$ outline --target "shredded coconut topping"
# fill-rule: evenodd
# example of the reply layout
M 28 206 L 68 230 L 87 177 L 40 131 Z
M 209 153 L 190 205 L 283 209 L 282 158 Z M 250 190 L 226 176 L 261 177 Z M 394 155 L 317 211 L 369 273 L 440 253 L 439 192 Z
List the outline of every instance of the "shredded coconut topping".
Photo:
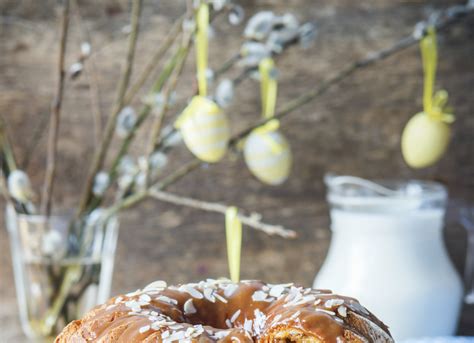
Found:
M 324 305 L 327 308 L 332 308 L 336 306 L 342 305 L 344 302 L 344 300 L 340 299 L 330 299 L 326 301 Z
M 202 293 L 190 285 L 184 285 L 179 288 L 180 291 L 185 292 L 189 294 L 193 297 L 197 299 L 203 299 L 204 297 Z
M 193 314 L 197 312 L 196 308 L 194 306 L 193 301 L 192 299 L 188 299 L 184 304 L 184 310 L 185 314 Z
M 339 306 L 337 310 L 338 314 L 342 316 L 343 317 L 347 317 L 347 309 L 344 305 L 340 305 L 342 306 Z
M 230 322 L 233 323 L 234 323 L 239 316 L 241 312 L 241 311 L 239 308 L 232 316 L 230 319 Z

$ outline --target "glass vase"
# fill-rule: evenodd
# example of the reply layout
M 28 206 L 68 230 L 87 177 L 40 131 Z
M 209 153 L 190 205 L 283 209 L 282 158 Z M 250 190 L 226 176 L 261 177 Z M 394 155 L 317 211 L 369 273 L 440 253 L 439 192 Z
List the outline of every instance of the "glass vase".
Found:
M 24 332 L 30 339 L 43 342 L 51 342 L 67 323 L 79 318 L 96 304 L 104 302 L 109 296 L 111 284 L 118 230 L 118 220 L 114 217 L 102 221 L 98 215 L 93 221 L 89 215 L 88 220 L 73 221 L 72 212 L 49 216 L 22 214 L 16 212 L 13 207 L 7 206 L 5 219 L 10 240 L 15 283 L 21 323 Z

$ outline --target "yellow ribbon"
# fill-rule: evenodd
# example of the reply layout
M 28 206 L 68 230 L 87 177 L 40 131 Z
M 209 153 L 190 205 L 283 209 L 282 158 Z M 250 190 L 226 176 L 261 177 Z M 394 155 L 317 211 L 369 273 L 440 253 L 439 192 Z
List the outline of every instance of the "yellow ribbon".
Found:
M 238 282 L 240 278 L 240 265 L 241 255 L 242 233 L 242 226 L 240 221 L 238 217 L 238 211 L 236 207 L 229 207 L 226 211 L 225 217 L 226 225 L 226 235 L 227 247 L 228 263 L 231 280 L 234 282 Z
M 196 38 L 196 50 L 197 76 L 199 93 L 202 97 L 207 95 L 207 82 L 206 75 L 208 55 L 208 38 L 209 16 L 209 5 L 203 1 L 200 5 L 197 11 L 196 16 L 197 27 Z
M 434 88 L 436 76 L 437 60 L 438 56 L 437 49 L 437 45 L 435 28 L 432 26 L 427 29 L 427 35 L 421 40 L 420 45 L 421 50 L 424 74 L 424 81 L 423 104 L 424 112 L 433 119 L 442 121 L 448 123 L 452 123 L 454 120 L 454 116 L 451 109 L 447 107 L 448 93 L 444 90 L 434 92 Z
M 259 66 L 259 70 L 261 81 L 261 92 L 262 114 L 263 118 L 269 118 L 274 116 L 277 96 L 277 82 L 275 73 L 276 73 L 274 62 L 271 58 L 265 58 L 260 61 Z
M 268 119 L 273 117 L 275 113 L 277 94 L 277 83 L 275 75 L 275 65 L 273 59 L 269 58 L 263 58 L 259 64 L 259 70 L 261 82 L 261 94 L 262 116 Z M 273 119 L 253 130 L 254 133 L 260 136 L 275 154 L 282 152 L 284 148 L 281 144 L 273 139 L 269 134 L 279 129 L 279 119 Z

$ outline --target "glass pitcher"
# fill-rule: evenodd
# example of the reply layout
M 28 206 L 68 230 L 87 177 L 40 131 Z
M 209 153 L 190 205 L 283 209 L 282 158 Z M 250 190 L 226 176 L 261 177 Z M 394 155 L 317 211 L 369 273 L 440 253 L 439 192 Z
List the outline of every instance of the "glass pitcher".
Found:
M 446 252 L 442 232 L 448 191 L 439 183 L 421 181 L 385 181 L 377 183 L 355 177 L 328 175 L 325 179 L 328 189 L 327 197 L 330 207 L 332 237 L 328 255 L 314 282 L 315 288 L 329 288 L 336 292 L 357 298 L 388 325 L 396 341 L 409 338 L 451 335 L 455 333 L 462 303 L 463 289 L 462 283 Z

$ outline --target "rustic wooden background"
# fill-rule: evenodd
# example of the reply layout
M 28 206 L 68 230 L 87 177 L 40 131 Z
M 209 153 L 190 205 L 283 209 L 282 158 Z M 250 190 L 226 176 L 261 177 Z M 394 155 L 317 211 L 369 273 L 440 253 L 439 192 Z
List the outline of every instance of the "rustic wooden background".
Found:
M 241 159 L 224 161 L 221 165 L 204 168 L 182 180 L 171 189 L 177 193 L 214 201 L 221 201 L 261 212 L 267 222 L 283 224 L 298 231 L 299 238 L 289 241 L 245 229 L 241 277 L 263 279 L 272 282 L 291 280 L 309 286 L 325 257 L 330 237 L 323 176 L 326 172 L 345 173 L 371 178 L 420 178 L 441 181 L 449 187 L 452 200 L 446 232 L 446 241 L 452 258 L 459 270 L 463 269 L 466 244 L 464 231 L 456 222 L 456 208 L 460 202 L 474 202 L 474 40 L 474 17 L 440 35 L 439 84 L 448 90 L 457 115 L 449 154 L 437 166 L 421 171 L 413 171 L 404 164 L 399 149 L 400 133 L 407 119 L 421 108 L 422 75 L 418 48 L 412 48 L 354 75 L 316 101 L 303 107 L 282 123 L 284 133 L 290 140 L 294 154 L 294 166 L 290 181 L 279 187 L 268 187 L 258 182 L 250 175 Z M 280 105 L 320 82 L 354 59 L 363 57 L 370 52 L 388 46 L 411 31 L 415 23 L 432 9 L 443 8 L 458 1 L 325 0 L 259 1 L 242 1 L 248 15 L 263 9 L 271 9 L 279 13 L 290 11 L 303 21 L 315 20 L 319 31 L 315 44 L 309 49 L 293 48 L 277 61 L 280 73 Z M 45 144 L 44 129 L 53 92 L 54 72 L 58 36 L 54 10 L 56 1 L 0 0 L 0 114 L 6 118 L 17 156 L 38 187 L 43 177 Z M 223 216 L 172 206 L 148 200 L 122 216 L 112 293 L 135 289 L 155 279 L 165 279 L 173 283 L 226 275 Z M 54 201 L 63 207 L 74 206 L 94 146 L 87 79 L 81 78 L 67 85 L 59 145 L 59 174 Z M 92 44 L 95 50 L 100 49 L 97 59 L 102 112 L 106 113 L 113 103 L 118 75 L 124 56 L 126 39 L 121 29 L 127 22 L 127 0 L 81 0 L 84 23 L 92 32 Z M 183 1 L 146 0 L 136 66 L 138 72 L 183 9 Z M 0 341 L 21 342 L 9 248 L 5 230 L 0 230 Z M 259 102 L 257 83 L 246 80 L 237 93 L 238 100 L 229 111 L 235 131 L 257 118 Z M 238 50 L 241 27 L 231 27 L 222 17 L 215 23 L 215 37 L 211 44 L 211 66 L 215 67 Z M 474 307 L 465 307 L 458 332 L 474 335 Z M 77 56 L 81 38 L 74 19 L 67 61 L 72 64 Z M 188 62 L 186 76 L 179 86 L 179 97 L 187 97 L 193 82 L 193 64 Z M 172 165 L 191 156 L 185 149 L 177 149 L 172 156 Z M 136 150 L 143 146 L 143 140 L 139 140 Z

